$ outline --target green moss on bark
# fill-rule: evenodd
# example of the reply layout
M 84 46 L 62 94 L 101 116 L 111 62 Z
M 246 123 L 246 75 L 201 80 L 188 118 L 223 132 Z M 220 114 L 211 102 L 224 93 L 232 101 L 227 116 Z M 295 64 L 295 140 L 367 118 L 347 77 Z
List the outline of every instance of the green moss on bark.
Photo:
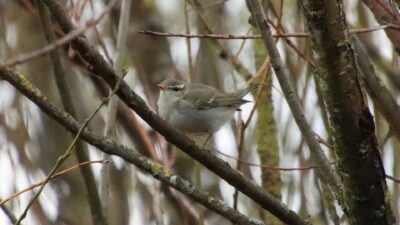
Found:
M 260 161 L 262 165 L 279 166 L 279 148 L 277 140 L 277 130 L 273 115 L 273 105 L 271 92 L 272 90 L 272 79 L 271 74 L 266 74 L 266 78 L 264 82 L 266 85 L 263 89 L 262 95 L 257 107 L 258 117 L 254 138 L 258 146 L 257 150 L 260 157 Z M 281 185 L 280 172 L 263 169 L 261 177 L 262 181 L 262 185 L 266 190 L 277 198 L 281 198 Z M 260 68 L 264 62 L 266 55 L 265 48 L 261 40 L 254 41 L 254 48 L 256 59 L 256 68 Z M 282 223 L 266 211 L 262 216 L 265 223 L 271 225 L 280 224 Z M 268 68 L 263 72 L 267 73 Z

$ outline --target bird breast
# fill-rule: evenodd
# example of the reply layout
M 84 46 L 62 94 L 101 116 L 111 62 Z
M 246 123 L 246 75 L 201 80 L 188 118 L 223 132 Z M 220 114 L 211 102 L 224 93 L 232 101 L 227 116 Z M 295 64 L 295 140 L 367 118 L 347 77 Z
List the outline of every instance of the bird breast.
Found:
M 168 120 L 172 125 L 186 133 L 214 133 L 219 129 L 227 122 L 231 119 L 235 111 L 234 109 L 222 108 L 214 108 L 199 110 L 191 108 L 187 108 L 185 109 L 175 110 L 171 115 Z
M 174 127 L 186 133 L 214 133 L 219 129 L 227 122 L 231 119 L 237 108 L 227 107 L 215 107 L 204 109 L 197 109 L 191 104 L 185 100 L 176 96 L 172 96 L 165 93 L 161 92 L 158 101 L 158 109 L 159 115 L 163 118 Z

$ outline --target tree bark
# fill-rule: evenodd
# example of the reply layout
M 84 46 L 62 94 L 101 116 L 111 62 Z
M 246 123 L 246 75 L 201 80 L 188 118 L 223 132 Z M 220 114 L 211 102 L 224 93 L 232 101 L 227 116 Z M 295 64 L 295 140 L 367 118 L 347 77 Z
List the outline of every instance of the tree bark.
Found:
M 308 222 L 300 217 L 281 202 L 270 194 L 266 192 L 249 179 L 243 176 L 238 172 L 234 170 L 222 160 L 208 153 L 208 150 L 201 148 L 185 135 L 169 125 L 151 110 L 149 108 L 143 99 L 130 89 L 126 82 L 121 80 L 120 87 L 116 93 L 124 103 L 132 109 L 152 127 L 165 137 L 169 141 L 174 144 L 180 149 L 201 163 L 216 174 L 249 197 L 283 221 L 290 224 L 308 224 Z M 90 65 L 88 69 L 102 78 L 108 83 L 110 87 L 114 87 L 119 80 L 118 76 L 112 68 L 96 50 L 82 37 L 78 37 L 71 42 L 73 48 L 78 51 L 84 60 Z M 76 29 L 58 2 L 53 0 L 43 0 L 50 10 L 54 18 L 58 23 L 63 31 L 67 33 L 71 32 Z
M 302 0 L 303 7 L 311 37 L 314 54 L 317 61 L 318 73 L 317 81 L 320 85 L 332 128 L 333 143 L 337 156 L 337 167 L 343 183 L 344 210 L 350 224 L 376 225 L 383 224 L 393 224 L 394 220 L 390 207 L 384 170 L 375 134 L 374 120 L 369 110 L 362 87 L 349 32 L 341 1 Z

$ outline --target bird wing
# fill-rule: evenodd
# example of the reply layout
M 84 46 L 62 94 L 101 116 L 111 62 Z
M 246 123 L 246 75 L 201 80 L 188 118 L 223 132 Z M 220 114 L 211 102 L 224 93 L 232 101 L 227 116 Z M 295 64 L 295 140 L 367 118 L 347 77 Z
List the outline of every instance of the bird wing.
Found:
M 185 100 L 193 103 L 193 108 L 199 110 L 205 110 L 217 107 L 218 106 L 233 108 L 237 108 L 248 101 L 237 97 L 237 93 L 224 93 L 213 88 L 208 89 L 208 92 L 204 92 L 204 89 L 200 89 L 194 88 L 183 96 L 183 100 Z
M 212 108 L 218 106 L 217 102 L 215 100 L 215 95 L 218 91 L 215 89 L 211 88 L 207 91 L 209 92 L 204 92 L 204 89 L 201 89 L 193 88 L 183 96 L 183 100 L 194 103 L 191 106 L 195 109 L 200 110 L 204 110 Z
M 193 109 L 200 110 L 205 110 L 217 107 L 218 106 L 223 107 L 234 108 L 239 110 L 239 107 L 243 104 L 249 102 L 249 101 L 242 99 L 242 97 L 259 86 L 258 84 L 252 84 L 246 88 L 235 91 L 236 92 L 227 93 L 220 91 L 211 86 L 206 85 L 197 83 L 192 83 L 190 86 L 190 90 L 187 91 L 181 99 L 194 103 L 192 104 Z

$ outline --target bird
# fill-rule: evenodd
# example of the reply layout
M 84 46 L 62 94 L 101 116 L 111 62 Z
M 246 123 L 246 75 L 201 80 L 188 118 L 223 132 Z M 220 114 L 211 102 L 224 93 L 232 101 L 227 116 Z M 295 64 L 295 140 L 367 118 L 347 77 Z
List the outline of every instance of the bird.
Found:
M 172 78 L 169 78 L 158 84 L 160 91 L 157 103 L 159 116 L 166 120 L 169 124 L 185 133 L 192 134 L 209 134 L 207 140 L 226 123 L 231 119 L 236 111 L 240 111 L 240 106 L 250 101 L 243 99 L 245 95 L 259 86 L 259 84 L 252 84 L 245 88 L 228 93 L 219 90 L 211 86 L 199 83 L 190 83 Z

